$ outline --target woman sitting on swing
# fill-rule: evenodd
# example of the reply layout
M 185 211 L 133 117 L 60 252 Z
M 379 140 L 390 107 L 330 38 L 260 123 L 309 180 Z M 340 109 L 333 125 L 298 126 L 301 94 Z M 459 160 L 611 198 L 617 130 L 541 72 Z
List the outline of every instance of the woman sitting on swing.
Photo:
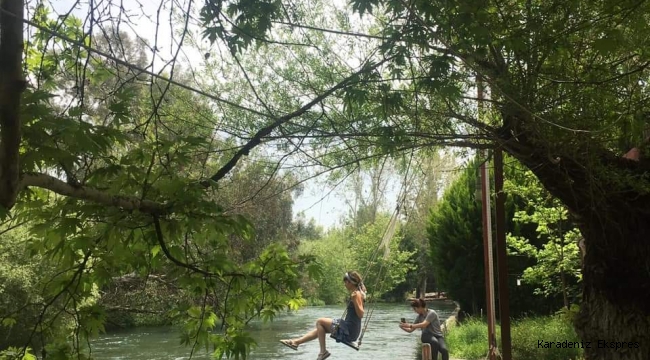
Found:
M 350 293 L 350 300 L 346 309 L 346 315 L 344 319 L 319 318 L 316 322 L 316 328 L 297 339 L 283 340 L 279 342 L 297 351 L 299 345 L 318 338 L 320 346 L 320 351 L 317 360 L 323 360 L 327 358 L 331 355 L 326 348 L 325 337 L 327 333 L 332 333 L 337 342 L 342 342 L 351 343 L 357 340 L 360 334 L 361 328 L 361 320 L 364 314 L 364 302 L 366 295 L 366 289 L 362 281 L 361 275 L 357 271 L 345 272 L 343 279 L 345 287 Z

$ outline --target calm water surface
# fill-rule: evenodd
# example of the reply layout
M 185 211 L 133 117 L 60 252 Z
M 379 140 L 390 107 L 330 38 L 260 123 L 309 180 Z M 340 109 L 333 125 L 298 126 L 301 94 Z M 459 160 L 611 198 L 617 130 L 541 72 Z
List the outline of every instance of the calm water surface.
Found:
M 336 343 L 333 339 L 327 338 L 327 347 L 332 355 L 329 359 L 352 359 L 359 360 L 366 359 L 379 360 L 412 359 L 418 358 L 419 331 L 409 334 L 398 328 L 399 318 L 404 317 L 410 322 L 415 318 L 415 314 L 406 303 L 402 304 L 373 304 L 374 310 L 359 352 L 342 344 Z M 250 332 L 257 340 L 258 346 L 252 350 L 250 358 L 254 360 L 261 359 L 313 360 L 318 356 L 319 348 L 317 340 L 302 345 L 295 351 L 279 343 L 280 339 L 297 337 L 314 328 L 315 320 L 320 317 L 342 317 L 344 306 L 334 306 L 308 307 L 298 311 L 280 316 L 272 322 L 264 324 L 260 321 L 251 324 Z M 160 328 L 142 328 L 106 334 L 92 343 L 93 357 L 99 360 L 117 359 L 140 360 L 180 360 L 189 359 L 190 348 L 180 345 L 178 333 L 170 326 Z M 452 302 L 434 302 L 429 306 L 437 311 L 443 322 L 455 308 Z M 198 360 L 211 359 L 204 349 L 191 357 Z

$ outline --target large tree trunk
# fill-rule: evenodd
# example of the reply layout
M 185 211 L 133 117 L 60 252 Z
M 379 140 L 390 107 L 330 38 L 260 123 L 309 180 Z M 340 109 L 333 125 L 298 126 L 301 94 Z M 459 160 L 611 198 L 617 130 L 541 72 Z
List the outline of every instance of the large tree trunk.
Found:
M 613 302 L 609 297 L 592 285 L 586 285 L 580 311 L 575 323 L 577 332 L 584 343 L 590 342 L 589 347 L 584 349 L 587 360 L 645 360 L 650 359 L 650 322 L 646 311 L 634 306 L 624 305 L 621 300 Z
M 646 360 L 650 358 L 650 202 L 637 203 L 633 200 L 623 201 L 611 203 L 609 207 L 596 207 L 590 217 L 582 219 L 581 229 L 585 237 L 586 252 L 583 270 L 583 299 L 580 312 L 576 320 L 576 328 L 583 341 L 591 341 L 591 348 L 584 349 L 588 360 L 615 360 L 623 359 Z
M 573 214 L 584 237 L 583 282 L 583 298 L 580 311 L 575 321 L 576 330 L 583 341 L 591 343 L 584 349 L 587 360 L 650 360 L 650 192 L 644 191 L 640 185 L 649 183 L 643 177 L 643 173 L 650 171 L 650 161 L 635 162 L 603 153 L 595 162 L 593 155 L 579 160 L 566 157 L 551 157 L 552 151 L 538 148 L 526 153 L 511 148 L 511 153 L 529 167 L 552 194 L 562 200 Z
M 0 56 L 0 208 L 10 209 L 15 203 L 18 192 L 19 176 L 19 148 L 21 139 L 19 110 L 20 106 L 20 97 L 25 86 L 25 82 L 22 76 L 23 32 L 23 1 L 15 0 L 0 0 Z

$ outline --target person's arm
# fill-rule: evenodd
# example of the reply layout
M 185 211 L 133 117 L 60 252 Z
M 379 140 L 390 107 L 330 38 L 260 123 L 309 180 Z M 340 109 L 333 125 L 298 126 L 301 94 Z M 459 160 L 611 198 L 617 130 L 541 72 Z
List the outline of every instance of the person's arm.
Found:
M 413 324 L 405 323 L 400 323 L 399 327 L 404 331 L 410 333 L 411 333 L 415 330 L 411 328 L 411 325 Z
M 416 319 L 414 324 L 410 324 L 412 330 L 419 329 L 423 329 L 429 326 L 430 322 L 430 317 L 431 315 L 429 313 L 423 321 L 419 322 L 417 322 L 419 318 L 420 317 L 416 318 Z
M 425 319 L 425 320 L 419 323 L 411 324 L 410 325 L 410 326 L 412 330 L 418 329 L 422 329 L 427 328 L 430 322 L 429 321 Z
M 365 312 L 363 305 L 363 296 L 357 291 L 356 291 L 351 294 L 357 316 L 360 318 L 362 318 Z
M 409 333 L 411 333 L 417 329 L 420 323 L 419 321 L 420 317 L 416 317 L 413 323 L 401 323 L 400 326 L 401 329 Z M 423 326 L 423 328 L 425 327 L 427 326 Z

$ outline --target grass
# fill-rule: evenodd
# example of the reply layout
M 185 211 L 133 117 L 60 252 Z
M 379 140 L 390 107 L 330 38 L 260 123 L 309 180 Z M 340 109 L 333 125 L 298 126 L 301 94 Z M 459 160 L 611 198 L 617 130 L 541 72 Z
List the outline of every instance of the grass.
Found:
M 540 359 L 551 360 L 576 360 L 583 359 L 583 349 L 569 348 L 540 348 L 538 341 L 549 342 L 576 342 L 580 341 L 567 316 L 563 315 L 526 318 L 511 323 L 512 351 L 512 360 Z M 446 336 L 446 341 L 451 357 L 472 360 L 485 359 L 487 352 L 487 323 L 481 319 L 472 318 L 466 321 L 461 325 L 450 328 Z M 497 339 L 500 348 L 500 329 L 497 325 Z

